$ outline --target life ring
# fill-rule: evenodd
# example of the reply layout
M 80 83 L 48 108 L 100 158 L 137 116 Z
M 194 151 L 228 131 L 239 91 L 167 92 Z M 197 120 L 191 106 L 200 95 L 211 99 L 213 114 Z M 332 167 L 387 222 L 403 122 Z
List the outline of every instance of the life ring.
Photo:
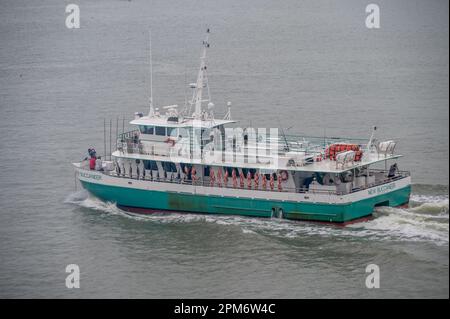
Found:
M 233 187 L 236 188 L 237 186 L 237 178 L 235 168 L 234 170 L 233 168 L 232 173 Z
M 263 174 L 262 177 L 262 186 L 265 190 L 267 187 L 267 179 L 265 174 Z
M 243 173 L 241 170 L 240 175 L 240 187 L 243 188 L 244 186 L 244 180 L 245 178 Z
M 278 176 L 277 186 L 279 191 L 282 191 L 282 177 L 280 173 Z
M 247 174 L 247 184 L 248 188 L 251 188 L 252 184 L 252 181 L 251 174 L 249 171 Z
M 188 180 L 189 173 L 190 171 L 188 166 L 186 165 L 184 168 L 184 172 L 185 174 L 183 178 L 185 181 Z M 159 171 L 158 172 L 159 174 Z
M 270 176 L 269 186 L 270 185 L 271 190 L 275 189 L 274 188 L 274 177 L 272 173 Z
M 254 175 L 255 188 L 258 188 L 259 184 L 259 174 L 257 171 Z
M 212 168 L 210 171 L 210 185 L 212 186 L 214 185 L 215 177 L 214 171 Z
M 217 175 L 217 182 L 219 187 L 221 187 L 222 181 L 222 172 L 221 168 L 218 168 Z
M 171 147 L 175 146 L 176 141 L 174 140 L 176 139 L 168 138 L 167 138 L 165 142 L 169 144 L 170 144 Z
M 191 172 L 191 177 L 193 181 L 196 181 L 197 180 L 195 167 L 192 167 Z
M 287 171 L 285 170 L 281 170 L 283 171 L 280 171 L 281 180 L 284 181 L 288 180 L 289 175 Z
M 229 178 L 228 174 L 228 170 L 225 170 L 225 172 L 223 178 L 224 184 L 227 185 L 228 183 L 228 176 Z

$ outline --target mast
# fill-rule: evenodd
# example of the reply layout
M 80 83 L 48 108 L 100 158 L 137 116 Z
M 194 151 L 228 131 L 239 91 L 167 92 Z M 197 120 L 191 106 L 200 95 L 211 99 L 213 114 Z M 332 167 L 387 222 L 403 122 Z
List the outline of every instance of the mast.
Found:
M 150 106 L 149 113 L 149 117 L 150 117 L 154 116 L 153 97 L 152 72 L 152 49 L 151 34 L 151 30 L 149 30 L 149 38 L 150 50 L 149 55 L 150 62 L 149 60 L 150 68 L 150 93 L 149 102 Z
M 203 88 L 205 84 L 205 79 L 207 83 L 206 68 L 207 70 L 206 61 L 206 50 L 210 46 L 208 41 L 210 30 L 208 27 L 206 38 L 203 42 L 203 49 L 202 54 L 200 58 L 200 67 L 191 104 L 195 104 L 195 109 L 193 115 L 194 118 L 201 118 L 202 112 L 201 105 L 203 101 L 202 100 Z M 209 94 L 209 87 L 208 92 Z

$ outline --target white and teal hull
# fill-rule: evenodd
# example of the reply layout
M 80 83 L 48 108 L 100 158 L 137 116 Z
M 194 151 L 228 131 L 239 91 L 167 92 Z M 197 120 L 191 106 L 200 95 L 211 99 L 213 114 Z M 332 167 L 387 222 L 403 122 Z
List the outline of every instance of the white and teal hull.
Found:
M 282 192 L 239 188 L 198 186 L 186 184 L 140 180 L 111 176 L 93 171 L 78 169 L 78 177 L 83 187 L 98 198 L 115 203 L 120 207 L 140 212 L 157 211 L 174 211 L 215 214 L 229 214 L 260 217 L 272 217 L 281 213 L 283 218 L 343 223 L 371 215 L 376 206 L 399 206 L 408 204 L 411 190 L 411 181 L 409 176 L 381 185 L 344 195 Z

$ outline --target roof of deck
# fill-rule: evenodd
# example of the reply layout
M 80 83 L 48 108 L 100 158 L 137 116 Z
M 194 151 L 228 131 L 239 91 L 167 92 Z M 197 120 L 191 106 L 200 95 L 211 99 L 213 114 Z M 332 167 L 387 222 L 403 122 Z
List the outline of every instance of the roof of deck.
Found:
M 211 128 L 227 124 L 235 123 L 238 121 L 218 119 L 208 120 L 201 120 L 190 118 L 185 118 L 180 122 L 176 122 L 168 121 L 168 116 L 153 116 L 151 117 L 145 116 L 137 119 L 132 120 L 129 124 L 136 125 L 163 126 L 166 127 L 190 127 L 207 128 Z

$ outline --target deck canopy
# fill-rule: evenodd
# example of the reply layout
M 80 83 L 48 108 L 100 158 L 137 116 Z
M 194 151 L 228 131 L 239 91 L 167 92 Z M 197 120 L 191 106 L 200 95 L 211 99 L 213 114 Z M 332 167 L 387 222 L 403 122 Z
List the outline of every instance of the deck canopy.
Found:
M 144 116 L 137 119 L 132 120 L 129 124 L 135 125 L 154 126 L 175 127 L 184 128 L 188 127 L 207 128 L 212 128 L 228 124 L 235 123 L 238 121 L 220 119 L 202 120 L 191 118 L 185 118 L 180 121 L 169 121 L 166 116 L 157 117 L 157 116 L 148 117 L 150 116 Z

